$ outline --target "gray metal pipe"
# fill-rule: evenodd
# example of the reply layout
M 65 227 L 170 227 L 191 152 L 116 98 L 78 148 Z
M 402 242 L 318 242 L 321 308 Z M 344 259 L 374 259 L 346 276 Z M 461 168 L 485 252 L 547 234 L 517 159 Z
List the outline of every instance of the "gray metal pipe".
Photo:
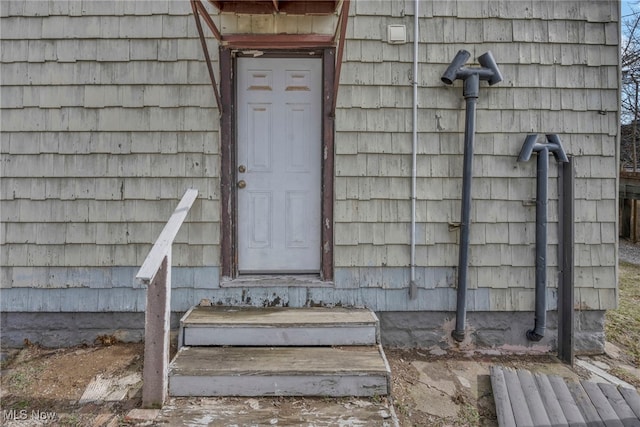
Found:
M 457 305 L 459 309 L 456 312 L 456 328 L 452 333 L 453 338 L 459 342 L 463 340 L 465 335 L 464 328 L 466 321 L 466 298 L 469 244 L 470 238 L 471 206 L 472 199 L 471 195 L 472 181 L 473 152 L 475 137 L 476 108 L 479 89 L 479 79 L 477 75 L 470 75 L 464 82 L 463 94 L 466 102 L 464 150 L 463 161 L 463 174 L 461 204 L 460 239 L 459 248 L 459 263 L 457 297 Z
M 465 50 L 459 50 L 447 69 L 446 69 L 441 78 L 442 81 L 446 84 L 451 85 L 456 79 L 461 78 L 459 74 L 464 65 L 469 58 L 471 54 Z
M 557 135 L 547 135 L 547 143 L 537 143 L 537 134 L 527 136 L 519 157 L 518 161 L 523 162 L 529 160 L 533 152 L 537 152 L 536 201 L 536 217 L 535 250 L 536 254 L 535 265 L 535 317 L 534 328 L 525 332 L 528 339 L 535 342 L 540 341 L 544 336 L 546 328 L 546 288 L 547 278 L 546 274 L 547 262 L 547 234 L 548 212 L 548 179 L 549 153 L 552 153 L 558 162 L 568 162 L 567 157 Z
M 544 336 L 546 325 L 546 287 L 547 279 L 546 274 L 547 258 L 547 225 L 548 203 L 548 178 L 549 156 L 548 148 L 544 147 L 538 152 L 537 163 L 536 194 L 536 230 L 535 234 L 536 238 L 535 247 L 536 256 L 535 269 L 535 316 L 534 329 L 528 330 L 526 334 L 528 339 L 532 341 L 540 341 Z
M 418 63 L 419 41 L 419 0 L 414 0 L 414 30 L 413 53 L 412 87 L 413 91 L 412 120 L 412 173 L 411 178 L 412 182 L 411 199 L 411 219 L 410 242 L 410 272 L 409 295 L 411 300 L 417 298 L 416 269 L 416 210 L 417 188 L 417 153 L 418 131 Z
M 476 108 L 479 91 L 479 84 L 481 80 L 487 80 L 490 86 L 502 81 L 502 76 L 490 51 L 477 58 L 482 67 L 462 67 L 470 56 L 470 52 L 460 49 L 441 78 L 444 83 L 451 84 L 457 79 L 464 80 L 463 93 L 466 104 L 462 192 L 458 274 L 456 324 L 455 328 L 452 332 L 452 337 L 459 342 L 463 341 L 465 337 L 467 281 L 470 225 L 471 219 L 471 197 L 473 154 L 473 149 L 475 136 Z

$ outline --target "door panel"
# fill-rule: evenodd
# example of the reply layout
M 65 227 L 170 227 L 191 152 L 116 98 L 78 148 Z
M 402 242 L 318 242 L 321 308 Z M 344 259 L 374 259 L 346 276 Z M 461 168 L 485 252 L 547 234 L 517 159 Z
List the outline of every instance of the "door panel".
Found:
M 272 136 L 271 126 L 272 122 L 271 105 L 265 104 L 252 103 L 248 105 L 248 139 L 247 143 L 249 148 L 246 164 L 252 172 L 271 172 L 271 155 L 273 146 L 271 138 Z
M 320 266 L 321 184 L 321 94 L 322 64 L 320 58 L 237 58 L 237 112 L 237 180 L 246 182 L 246 187 L 237 189 L 238 268 L 240 273 L 276 273 L 319 272 Z
M 247 191 L 247 195 L 249 204 L 250 212 L 248 216 L 252 223 L 248 224 L 250 232 L 248 244 L 250 248 L 267 248 L 271 247 L 272 241 L 271 237 L 272 233 L 271 229 L 272 221 L 271 215 L 272 211 L 272 196 L 271 192 L 252 191 Z
M 307 192 L 299 191 L 288 191 L 286 194 L 285 215 L 286 233 L 286 248 L 306 248 L 309 244 L 307 231 L 310 225 L 308 220 L 310 216 L 307 207 L 309 203 Z
M 309 115 L 310 106 L 307 104 L 287 104 L 287 117 L 286 124 L 287 128 L 286 139 L 287 149 L 286 153 L 287 157 L 286 170 L 290 172 L 311 172 L 312 165 L 310 163 L 310 152 L 305 145 L 296 142 L 306 139 L 306 129 L 312 127 Z

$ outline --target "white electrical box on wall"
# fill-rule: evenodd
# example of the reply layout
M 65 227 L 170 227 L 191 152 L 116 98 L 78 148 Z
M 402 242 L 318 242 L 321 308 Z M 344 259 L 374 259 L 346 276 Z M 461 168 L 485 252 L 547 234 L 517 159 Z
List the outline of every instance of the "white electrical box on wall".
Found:
M 387 30 L 388 28 L 387 37 L 387 42 L 390 44 L 401 44 L 406 43 L 407 39 L 406 30 L 406 25 L 388 25 Z

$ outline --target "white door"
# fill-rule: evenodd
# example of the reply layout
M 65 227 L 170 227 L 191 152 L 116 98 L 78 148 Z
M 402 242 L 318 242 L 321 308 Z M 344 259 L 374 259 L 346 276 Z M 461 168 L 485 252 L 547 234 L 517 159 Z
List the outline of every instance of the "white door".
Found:
M 321 113 L 322 61 L 318 58 L 237 58 L 237 196 L 238 268 L 240 273 L 316 273 L 320 271 L 321 199 Z

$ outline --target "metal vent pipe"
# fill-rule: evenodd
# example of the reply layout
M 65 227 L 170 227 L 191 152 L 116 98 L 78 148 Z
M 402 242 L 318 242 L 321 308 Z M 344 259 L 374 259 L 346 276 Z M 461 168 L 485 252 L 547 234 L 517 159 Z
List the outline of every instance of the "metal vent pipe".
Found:
M 411 300 L 417 298 L 416 269 L 416 210 L 417 188 L 417 155 L 418 133 L 418 63 L 419 41 L 419 0 L 414 0 L 414 30 L 413 53 L 412 86 L 413 95 L 412 116 L 412 173 L 411 177 L 412 181 L 411 188 L 411 223 L 410 238 L 411 242 L 410 249 L 410 280 L 409 295 Z
M 463 67 L 470 56 L 470 52 L 460 49 L 440 79 L 446 84 L 451 85 L 456 79 L 464 80 L 463 93 L 466 103 L 462 193 L 459 254 L 456 323 L 452 336 L 458 342 L 463 341 L 465 336 L 467 279 L 469 243 L 469 236 L 471 209 L 471 189 L 473 149 L 475 134 L 476 107 L 479 91 L 479 82 L 483 80 L 488 81 L 490 86 L 500 82 L 503 78 L 491 53 L 487 52 L 478 58 L 481 67 Z
M 531 134 L 526 137 L 517 162 L 525 162 L 529 160 L 533 152 L 537 152 L 536 203 L 536 234 L 535 250 L 536 254 L 535 265 L 535 319 L 534 328 L 526 332 L 527 338 L 531 341 L 538 342 L 544 337 L 546 326 L 546 305 L 547 231 L 548 187 L 548 176 L 549 156 L 550 152 L 559 163 L 567 163 L 568 159 L 558 136 L 553 134 L 546 135 L 546 143 L 537 143 L 538 134 Z

